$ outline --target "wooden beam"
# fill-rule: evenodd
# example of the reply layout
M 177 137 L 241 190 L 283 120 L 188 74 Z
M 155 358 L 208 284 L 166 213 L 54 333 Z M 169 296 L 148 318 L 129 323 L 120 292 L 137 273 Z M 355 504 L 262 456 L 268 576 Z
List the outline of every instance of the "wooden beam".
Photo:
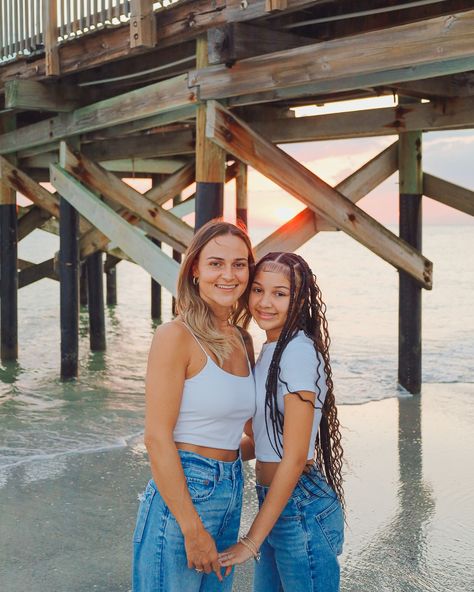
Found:
M 156 43 L 157 38 L 155 17 L 152 0 L 131 0 L 130 31 L 130 48 L 143 47 L 153 47 Z
M 18 241 L 20 241 L 27 236 L 36 229 L 42 226 L 51 216 L 51 214 L 43 209 L 37 206 L 33 206 L 30 210 L 19 219 L 18 224 Z
M 258 258 L 272 251 L 295 251 L 319 232 L 325 230 L 338 230 L 315 213 L 311 208 L 306 208 L 276 230 L 255 247 L 255 252 Z M 395 142 L 341 182 L 335 188 L 336 190 L 354 203 L 356 203 L 394 173 L 398 167 L 398 142 Z
M 60 65 L 58 47 L 58 29 L 57 6 L 57 0 L 43 0 L 42 10 L 43 9 L 42 19 L 45 50 L 45 70 L 46 76 L 58 76 L 60 73 Z M 39 15 L 37 13 L 36 18 L 38 19 Z
M 126 138 L 101 140 L 92 142 L 84 145 L 83 149 L 84 153 L 92 160 L 97 161 L 113 160 L 127 158 L 143 158 L 172 157 L 180 155 L 190 155 L 195 153 L 195 145 L 194 130 L 189 129 L 180 131 L 156 133 L 144 136 L 131 136 Z M 20 152 L 20 157 L 24 155 Z
M 448 129 L 469 128 L 474 127 L 474 97 L 465 99 L 437 101 L 426 103 L 417 103 L 402 105 L 396 107 L 364 110 L 353 112 L 343 112 L 333 114 L 291 118 L 283 118 L 271 121 L 249 121 L 252 128 L 273 143 L 286 143 L 387 135 L 392 135 L 402 132 L 418 130 L 429 131 Z
M 5 107 L 20 110 L 70 112 L 79 107 L 81 103 L 80 98 L 82 93 L 80 88 L 67 85 L 53 84 L 30 80 L 13 80 L 5 82 Z
M 88 159 L 80 153 L 71 150 L 63 141 L 60 150 L 60 161 L 62 168 L 73 175 L 80 181 L 109 200 L 116 203 L 115 210 L 123 217 L 127 217 L 128 221 L 136 225 L 140 220 L 157 229 L 166 236 L 172 238 L 174 243 L 179 243 L 185 248 L 192 239 L 193 231 L 187 224 L 160 207 L 147 194 L 143 195 L 133 189 L 114 175 Z M 104 239 L 96 228 L 92 234 L 93 240 L 99 240 L 101 245 L 104 245 Z M 92 242 L 91 235 L 86 238 L 81 239 L 81 252 L 84 256 L 85 245 Z
M 330 89 L 343 91 L 453 73 L 474 69 L 474 47 L 472 43 L 472 33 L 474 25 L 474 10 L 462 13 L 424 21 L 423 26 L 417 23 L 392 28 L 273 53 L 240 61 L 237 68 L 228 68 L 224 65 L 216 65 L 189 72 L 190 87 L 199 87 L 200 100 L 236 97 L 270 92 L 275 101 L 284 94 L 278 92 L 286 89 L 289 96 L 298 96 L 300 92 L 325 93 Z
M 225 64 L 231 67 L 236 61 L 257 55 L 298 47 L 310 43 L 314 43 L 314 39 L 304 37 L 280 30 L 276 31 L 268 28 L 247 23 L 229 23 L 222 27 L 214 28 L 208 31 L 209 64 Z
M 195 162 L 194 159 L 160 183 L 152 187 L 146 194 L 147 199 L 151 200 L 156 205 L 162 205 L 180 193 L 195 181 Z
M 22 268 L 18 275 L 18 287 L 21 288 L 25 287 L 42 279 L 46 278 L 58 281 L 59 277 L 56 270 L 54 257 L 41 263 L 37 264 L 30 263 Z
M 266 4 L 265 8 L 266 12 L 282 11 L 283 10 L 287 9 L 288 5 L 288 0 L 266 0 Z
M 59 199 L 57 195 L 51 193 L 43 187 L 33 180 L 20 169 L 14 166 L 5 158 L 0 156 L 0 178 L 13 189 L 28 198 L 36 205 L 47 212 L 59 220 Z M 91 227 L 87 220 L 80 219 L 79 228 L 81 233 L 87 232 Z
M 53 185 L 61 195 L 67 196 L 67 200 L 86 218 L 137 263 L 147 271 L 150 275 L 170 292 L 175 295 L 179 266 L 172 258 L 166 255 L 159 249 L 142 233 L 131 225 L 63 169 L 57 165 L 51 165 L 51 181 Z
M 423 194 L 428 197 L 474 217 L 474 191 L 449 182 L 424 172 L 423 177 Z
M 217 102 L 212 101 L 208 103 L 208 136 L 226 150 L 257 170 L 326 219 L 394 266 L 405 271 L 411 275 L 427 289 L 431 288 L 432 264 L 419 253 L 314 174 L 287 154 L 262 138 Z
M 181 108 L 197 101 L 195 93 L 187 87 L 187 76 L 178 76 L 173 78 L 80 108 L 68 114 L 64 113 L 47 120 L 32 124 L 1 136 L 0 154 L 6 154 L 49 143 L 73 136 L 147 117 Z
M 450 76 L 437 77 L 424 80 L 417 80 L 401 83 L 395 86 L 397 93 L 415 97 L 431 99 L 442 98 L 457 98 L 474 96 L 474 75 L 471 71 Z

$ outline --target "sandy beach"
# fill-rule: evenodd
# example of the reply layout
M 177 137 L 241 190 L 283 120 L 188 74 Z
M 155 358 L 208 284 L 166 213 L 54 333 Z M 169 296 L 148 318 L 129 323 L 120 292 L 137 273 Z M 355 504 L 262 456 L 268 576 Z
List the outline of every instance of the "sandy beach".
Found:
M 359 405 L 340 406 L 346 454 L 346 492 L 348 511 L 345 551 L 341 559 L 344 592 L 470 592 L 474 589 L 472 549 L 474 543 L 473 472 L 469 469 L 474 441 L 474 384 L 429 384 L 424 386 L 422 397 L 400 397 Z M 91 592 L 127 592 L 130 588 L 130 541 L 137 504 L 137 496 L 148 478 L 148 467 L 143 447 L 138 439 L 124 448 L 89 454 L 73 454 L 48 460 L 49 467 L 21 465 L 0 493 L 1 520 L 0 525 L 0 577 L 3 592 Z M 246 464 L 247 486 L 242 528 L 247 528 L 255 511 L 252 465 Z M 243 592 L 251 591 L 251 564 L 237 570 L 234 591 Z M 44 472 L 44 479 L 34 480 L 27 477 L 32 470 Z

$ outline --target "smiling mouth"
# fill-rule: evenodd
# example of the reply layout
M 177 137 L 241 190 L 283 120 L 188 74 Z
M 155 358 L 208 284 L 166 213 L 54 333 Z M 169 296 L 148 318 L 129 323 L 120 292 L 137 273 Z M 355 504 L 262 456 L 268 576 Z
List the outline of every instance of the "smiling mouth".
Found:
M 268 320 L 273 319 L 276 315 L 273 313 L 266 313 L 258 311 L 257 310 L 258 317 L 264 320 Z
M 219 289 L 230 291 L 238 287 L 238 284 L 226 285 L 220 284 L 216 284 L 216 287 Z

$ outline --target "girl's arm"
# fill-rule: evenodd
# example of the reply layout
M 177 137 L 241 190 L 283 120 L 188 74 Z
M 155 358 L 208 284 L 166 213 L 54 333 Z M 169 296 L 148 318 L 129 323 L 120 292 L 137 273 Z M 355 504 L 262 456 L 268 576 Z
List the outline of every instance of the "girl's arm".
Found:
M 271 530 L 288 501 L 306 464 L 314 416 L 314 409 L 311 404 L 303 401 L 295 394 L 287 394 L 284 398 L 284 431 L 283 436 L 284 442 L 283 457 L 275 473 L 267 495 L 248 533 L 248 537 L 259 548 L 268 534 Z M 246 561 L 253 554 L 243 543 L 238 543 L 220 554 L 220 562 L 222 566 L 229 566 Z M 308 391 L 298 391 L 302 398 L 314 404 L 315 393 Z
M 179 413 L 186 372 L 189 361 L 188 335 L 184 333 L 185 328 L 176 323 L 169 323 L 159 327 L 155 334 L 149 354 L 146 381 L 145 441 L 150 460 L 152 475 L 162 497 L 176 519 L 183 533 L 189 568 L 198 568 L 208 573 L 214 570 L 218 578 L 222 580 L 215 542 L 211 536 L 205 529 L 191 499 L 177 449 L 173 437 L 173 433 Z

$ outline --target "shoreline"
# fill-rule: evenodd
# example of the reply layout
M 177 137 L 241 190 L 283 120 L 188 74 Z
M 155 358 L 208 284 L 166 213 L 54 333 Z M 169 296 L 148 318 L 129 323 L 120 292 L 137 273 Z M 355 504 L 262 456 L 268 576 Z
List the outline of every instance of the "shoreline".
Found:
M 467 470 L 474 441 L 471 427 L 474 420 L 474 383 L 425 384 L 422 397 L 403 396 L 339 407 L 346 455 L 346 492 L 348 515 L 345 550 L 342 556 L 342 592 L 469 592 L 474 575 L 470 557 L 474 539 L 474 520 L 470 500 L 474 479 Z M 22 467 L 15 467 L 6 485 L 0 489 L 2 516 L 0 523 L 0 575 L 5 592 L 27 589 L 33 592 L 128 592 L 130 588 L 131 537 L 138 503 L 137 496 L 144 488 L 149 476 L 148 463 L 140 444 L 135 438 L 122 447 L 84 454 L 68 454 L 58 473 L 36 475 L 40 479 L 27 481 Z M 249 526 L 256 508 L 251 467 L 247 464 L 242 531 Z M 237 570 L 234 588 L 237 592 L 250 592 L 251 564 Z

